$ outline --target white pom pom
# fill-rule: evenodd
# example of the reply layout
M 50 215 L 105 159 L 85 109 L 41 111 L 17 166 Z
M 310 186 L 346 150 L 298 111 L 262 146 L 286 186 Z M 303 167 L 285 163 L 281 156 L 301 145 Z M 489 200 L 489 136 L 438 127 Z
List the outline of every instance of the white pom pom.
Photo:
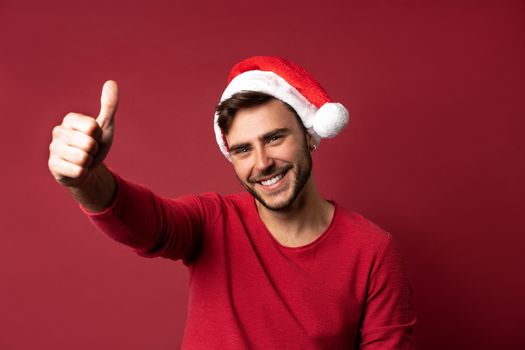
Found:
M 323 138 L 335 137 L 348 123 L 349 117 L 348 111 L 342 104 L 330 102 L 332 103 L 325 103 L 316 113 L 313 122 L 313 128 L 318 135 Z

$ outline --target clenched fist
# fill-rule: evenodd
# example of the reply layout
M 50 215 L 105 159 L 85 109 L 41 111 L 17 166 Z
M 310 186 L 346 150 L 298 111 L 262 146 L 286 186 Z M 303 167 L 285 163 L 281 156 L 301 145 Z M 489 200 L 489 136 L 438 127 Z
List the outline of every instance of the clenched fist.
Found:
M 98 165 L 102 163 L 109 151 L 113 141 L 114 129 L 114 119 L 119 100 L 117 83 L 110 80 L 104 84 L 101 95 L 101 107 L 99 115 L 95 118 L 78 113 L 69 113 L 63 119 L 62 124 L 55 127 L 52 133 L 53 137 L 50 146 L 50 154 L 48 165 L 53 176 L 58 183 L 70 187 L 79 187 L 89 178 Z

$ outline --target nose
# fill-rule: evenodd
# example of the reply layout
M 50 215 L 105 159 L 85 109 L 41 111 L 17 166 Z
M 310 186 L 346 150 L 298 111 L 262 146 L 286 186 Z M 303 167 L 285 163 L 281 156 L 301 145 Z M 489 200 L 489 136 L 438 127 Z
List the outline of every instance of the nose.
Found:
M 264 171 L 268 169 L 274 165 L 274 161 L 272 157 L 268 154 L 267 150 L 263 147 L 258 147 L 255 152 L 255 167 L 259 173 L 264 173 Z

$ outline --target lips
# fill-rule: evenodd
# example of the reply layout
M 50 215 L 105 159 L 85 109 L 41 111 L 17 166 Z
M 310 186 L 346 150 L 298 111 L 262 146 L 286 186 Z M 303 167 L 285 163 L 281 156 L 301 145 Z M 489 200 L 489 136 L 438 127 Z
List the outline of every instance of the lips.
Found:
M 267 180 L 261 181 L 259 183 L 265 186 L 270 186 L 276 183 L 285 176 L 283 175 L 285 174 L 280 174 L 278 175 L 273 177 Z
M 256 175 L 249 177 L 248 181 L 251 183 L 258 183 L 260 184 L 261 182 L 270 180 L 281 175 L 284 176 L 289 170 L 293 168 L 293 165 L 289 164 L 287 165 L 281 166 L 277 168 L 278 167 L 273 167 L 265 170 Z
M 262 180 L 256 181 L 255 183 L 259 185 L 263 190 L 268 191 L 274 192 L 276 189 L 280 188 L 283 183 L 285 179 L 289 169 L 282 169 L 284 170 L 277 174 L 274 174 L 268 177 L 266 177 Z

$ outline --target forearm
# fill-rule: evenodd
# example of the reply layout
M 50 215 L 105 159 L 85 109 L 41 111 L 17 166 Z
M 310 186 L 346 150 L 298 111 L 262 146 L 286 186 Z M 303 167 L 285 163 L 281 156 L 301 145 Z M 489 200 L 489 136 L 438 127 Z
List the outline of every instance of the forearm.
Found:
M 93 212 L 81 204 L 81 208 L 97 228 L 115 240 L 131 247 L 138 253 L 145 256 L 161 256 L 173 259 L 179 259 L 190 254 L 199 239 L 201 230 L 201 223 L 196 196 L 191 196 L 187 200 L 181 199 L 171 200 L 157 195 L 144 186 L 126 179 L 106 168 L 106 170 L 115 182 L 115 195 L 104 208 Z M 101 182 L 106 181 L 102 177 Z
M 67 187 L 74 199 L 81 205 L 90 212 L 99 212 L 109 207 L 115 195 L 116 189 L 116 181 L 112 173 L 108 170 L 106 166 L 102 163 L 90 173 L 88 178 L 80 185 Z

